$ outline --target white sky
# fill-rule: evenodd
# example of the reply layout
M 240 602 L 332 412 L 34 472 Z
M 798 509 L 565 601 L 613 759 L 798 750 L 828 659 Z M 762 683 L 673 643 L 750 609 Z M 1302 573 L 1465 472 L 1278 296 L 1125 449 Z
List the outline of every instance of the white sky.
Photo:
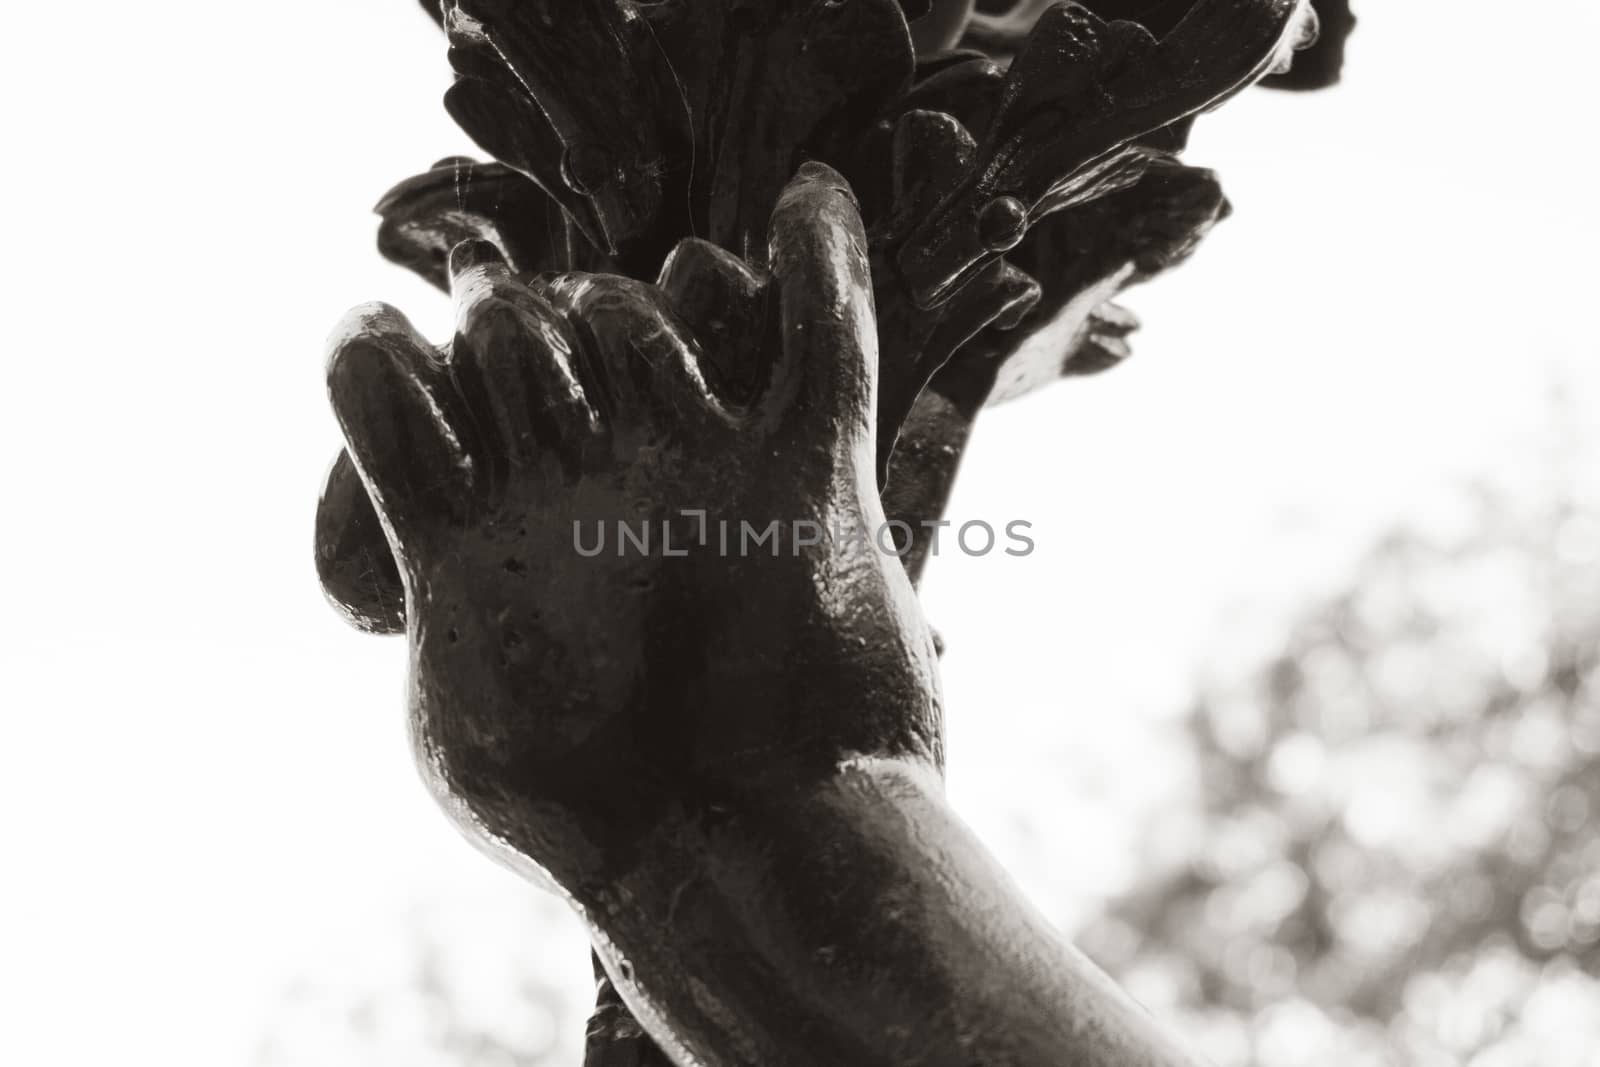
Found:
M 320 479 L 339 442 L 321 388 L 323 338 L 346 308 L 373 298 L 394 302 L 437 337 L 451 320 L 443 297 L 377 257 L 370 205 L 392 183 L 469 146 L 438 105 L 448 75 L 438 35 L 409 0 L 147 5 L 88 0 L 15 18 L 0 50 L 9 235 L 1 312 L 11 352 L 0 444 L 8 500 L 0 541 L 9 568 L 0 615 L 0 704 L 11 728 L 0 798 L 8 860 L 0 894 L 0 1061 L 33 1065 L 149 1062 L 180 1067 L 244 1062 L 265 1008 L 292 977 L 343 954 L 376 966 L 418 901 L 517 900 L 522 890 L 452 837 L 412 776 L 401 732 L 402 644 L 350 632 L 322 602 L 311 567 L 310 524 Z M 1176 711 L 1190 673 L 1227 635 L 1233 606 L 1330 580 L 1368 534 L 1537 431 L 1554 376 L 1596 396 L 1594 48 L 1600 12 L 1584 0 L 1515 5 L 1474 0 L 1368 0 L 1341 91 L 1316 98 L 1256 92 L 1201 124 L 1189 159 L 1219 169 L 1237 209 L 1189 266 L 1127 300 L 1145 319 L 1133 363 L 1099 380 L 1057 387 L 994 413 L 982 423 L 952 510 L 954 517 L 1034 521 L 1040 551 L 1026 560 L 943 558 L 931 570 L 926 604 L 947 640 L 953 796 L 1010 864 L 1093 890 L 1119 876 L 1118 848 L 1070 811 L 1042 852 L 1014 832 L 1015 814 L 1095 790 L 1114 794 L 1167 767 L 1138 748 L 1138 722 Z M 583 982 L 580 940 L 548 951 Z

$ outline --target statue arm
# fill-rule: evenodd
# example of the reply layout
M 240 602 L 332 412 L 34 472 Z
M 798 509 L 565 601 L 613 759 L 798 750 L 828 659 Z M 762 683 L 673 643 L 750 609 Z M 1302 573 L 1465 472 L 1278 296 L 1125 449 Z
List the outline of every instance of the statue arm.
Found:
M 581 903 L 602 937 L 602 955 L 612 982 L 653 1033 L 675 1035 L 682 1063 L 758 1063 L 766 1067 L 832 1067 L 839 1064 L 951 1067 L 1071 1064 L 1087 1067 L 1173 1067 L 1198 1063 L 1161 1037 L 1151 1018 L 1040 916 L 945 800 L 937 773 L 916 761 L 873 759 L 844 764 L 835 773 L 733 801 L 720 814 L 699 815 L 671 826 L 629 872 Z

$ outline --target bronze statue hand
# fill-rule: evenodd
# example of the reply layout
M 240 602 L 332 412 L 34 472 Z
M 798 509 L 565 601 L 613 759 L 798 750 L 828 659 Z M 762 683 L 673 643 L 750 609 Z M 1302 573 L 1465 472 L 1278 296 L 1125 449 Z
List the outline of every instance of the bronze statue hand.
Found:
M 403 571 L 412 657 L 411 713 L 419 757 L 441 797 L 474 835 L 534 861 L 581 899 L 589 880 L 606 880 L 663 818 L 754 780 L 817 772 L 855 754 L 902 756 L 933 764 L 939 753 L 939 702 L 932 641 L 902 567 L 875 543 L 883 520 L 874 478 L 875 335 L 864 237 L 849 189 L 831 169 L 811 164 L 788 186 L 771 220 L 771 285 L 725 251 L 686 241 L 665 264 L 659 287 L 607 274 L 515 278 L 486 242 L 459 245 L 450 263 L 459 327 L 447 354 L 428 346 L 392 308 L 358 310 L 337 335 L 328 375 L 335 410 Z
M 441 802 L 470 836 L 514 865 L 550 876 L 579 908 L 617 992 L 679 1067 L 890 1067 L 1009 1067 L 1053 1063 L 1163 1067 L 1189 1062 L 1160 1040 L 1132 1004 L 1033 913 L 941 797 L 939 698 L 932 641 L 900 562 L 876 543 L 882 516 L 874 476 L 875 329 L 865 239 L 853 196 L 833 170 L 808 163 L 782 194 L 770 224 L 770 280 L 708 243 L 685 241 L 666 262 L 657 287 L 609 275 L 514 276 L 489 245 L 467 242 L 450 257 L 460 325 L 447 354 L 431 348 L 391 309 L 358 311 L 337 336 L 328 374 L 335 410 L 403 573 L 411 657 L 411 720 L 420 761 Z

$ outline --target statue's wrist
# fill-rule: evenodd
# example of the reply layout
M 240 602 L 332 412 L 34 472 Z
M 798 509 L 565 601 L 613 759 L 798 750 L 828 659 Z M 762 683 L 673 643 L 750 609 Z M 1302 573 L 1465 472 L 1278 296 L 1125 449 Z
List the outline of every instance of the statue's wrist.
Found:
M 995 1067 L 1058 1063 L 1176 1067 L 1190 1062 L 1151 1033 L 1148 1017 L 1037 915 L 946 804 L 934 768 L 911 761 L 860 760 L 817 778 L 678 826 L 639 854 L 636 866 L 586 903 L 609 973 L 641 1020 L 661 1039 L 673 1035 L 709 1064 L 758 1062 L 773 1067 L 892 1063 L 913 1067 L 980 1062 Z

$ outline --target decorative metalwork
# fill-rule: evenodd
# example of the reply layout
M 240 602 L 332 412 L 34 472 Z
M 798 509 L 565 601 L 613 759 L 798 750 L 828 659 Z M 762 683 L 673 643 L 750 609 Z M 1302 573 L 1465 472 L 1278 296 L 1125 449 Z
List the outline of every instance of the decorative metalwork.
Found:
M 1184 259 L 1228 208 L 1214 175 L 1178 161 L 1194 117 L 1265 77 L 1296 79 L 1289 58 L 1316 38 L 1316 11 L 1302 0 L 1094 0 L 993 9 L 967 0 L 451 0 L 426 6 L 447 32 L 456 80 L 445 106 L 494 160 L 445 159 L 382 198 L 379 250 L 454 296 L 458 328 L 447 345 L 433 346 L 390 307 L 358 308 L 335 336 L 329 391 L 350 448 L 333 466 L 318 513 L 316 559 L 328 596 L 362 629 L 410 637 L 412 726 L 420 763 L 443 808 L 488 852 L 572 899 L 592 929 L 604 976 L 589 1047 L 590 1064 L 889 1064 L 1182 1063 L 1139 1012 L 1034 917 L 941 799 L 943 729 L 934 640 L 912 593 L 928 553 L 920 534 L 942 514 L 972 422 L 987 404 L 1122 361 L 1134 322 L 1111 298 Z M 871 534 L 889 518 L 905 533 L 896 555 Z M 1338 65 L 1326 43 L 1316 73 L 1291 83 L 1327 82 Z

